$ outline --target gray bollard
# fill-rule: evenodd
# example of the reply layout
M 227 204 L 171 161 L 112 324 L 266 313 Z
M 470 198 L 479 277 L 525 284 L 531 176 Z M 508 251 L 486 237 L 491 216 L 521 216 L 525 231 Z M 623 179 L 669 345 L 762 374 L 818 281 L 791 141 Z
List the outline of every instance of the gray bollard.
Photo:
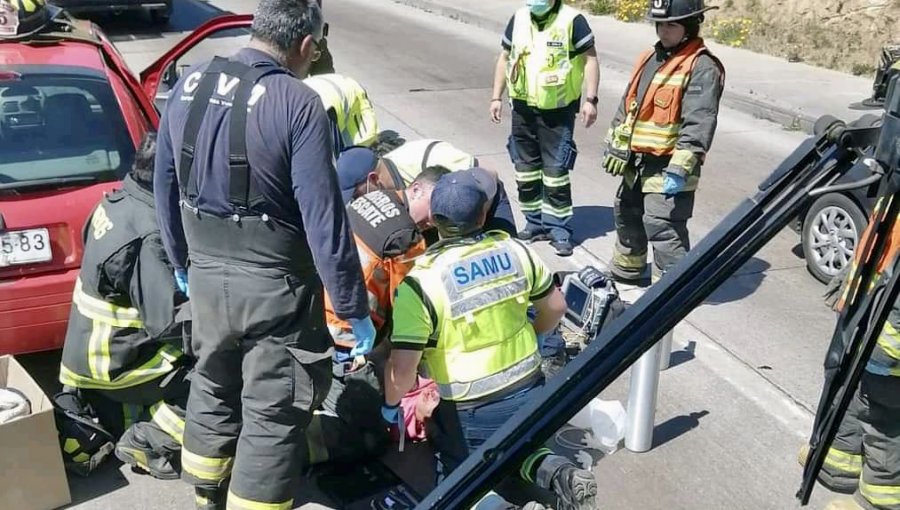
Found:
M 660 371 L 666 370 L 670 367 L 674 329 L 666 333 L 660 341 L 661 346 L 660 359 Z
M 639 453 L 649 451 L 652 446 L 660 367 L 661 354 L 664 343 L 662 339 L 650 349 L 632 366 L 625 432 L 625 445 L 628 450 Z

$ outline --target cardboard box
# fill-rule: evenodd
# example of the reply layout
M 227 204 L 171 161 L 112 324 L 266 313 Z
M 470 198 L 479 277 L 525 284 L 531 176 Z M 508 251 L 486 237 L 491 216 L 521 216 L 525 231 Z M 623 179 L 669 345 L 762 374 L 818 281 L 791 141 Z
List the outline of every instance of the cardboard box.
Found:
M 31 413 L 0 425 L 0 502 L 0 506 L 7 509 L 28 510 L 50 510 L 71 503 L 71 497 L 63 464 L 51 401 L 23 367 L 11 355 L 0 356 L 0 388 L 9 387 L 21 391 L 31 403 Z

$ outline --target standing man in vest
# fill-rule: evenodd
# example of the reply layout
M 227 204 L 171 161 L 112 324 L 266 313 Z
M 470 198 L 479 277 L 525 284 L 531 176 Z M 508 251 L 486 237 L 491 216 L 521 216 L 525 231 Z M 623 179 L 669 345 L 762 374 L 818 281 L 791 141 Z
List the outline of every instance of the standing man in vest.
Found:
M 303 82 L 319 94 L 331 124 L 335 159 L 344 150 L 352 146 L 370 147 L 377 141 L 378 129 L 375 110 L 368 97 L 366 90 L 355 80 L 346 76 L 332 73 L 307 77 Z
M 67 391 L 77 393 L 77 398 L 89 404 L 101 425 L 115 440 L 122 439 L 115 451 L 120 459 L 162 479 L 177 479 L 179 475 L 172 462 L 180 449 L 189 384 L 185 378 L 189 364 L 183 353 L 183 328 L 177 317 L 178 309 L 187 299 L 177 286 L 160 238 L 152 195 L 156 133 L 147 133 L 136 155 L 132 170 L 124 179 L 122 188 L 103 198 L 83 228 L 84 258 L 75 287 L 60 367 L 59 380 Z M 85 445 L 76 437 L 67 436 L 65 426 L 62 431 L 66 466 L 85 476 L 100 463 L 88 440 Z
M 724 69 L 720 61 L 709 52 L 699 34 L 704 12 L 718 7 L 704 7 L 703 0 L 653 0 L 648 18 L 655 22 L 659 41 L 640 56 L 608 134 L 603 166 L 608 174 L 623 177 L 615 202 L 617 241 L 610 270 L 617 279 L 631 281 L 643 279 L 646 267 L 648 243 L 653 246 L 653 268 L 651 279 L 656 281 L 691 250 L 687 221 L 692 215 L 700 168 L 712 143 L 716 128 L 719 105 L 724 85 Z
M 192 346 L 197 359 L 191 383 L 182 454 L 183 477 L 195 486 L 198 509 L 292 509 L 294 481 L 299 469 L 298 448 L 313 410 L 321 404 L 331 384 L 333 343 L 325 324 L 323 280 L 338 316 L 349 321 L 360 344 L 371 346 L 375 331 L 369 316 L 362 273 L 337 182 L 328 120 L 319 97 L 298 79 L 306 76 L 322 36 L 323 18 L 315 0 L 261 0 L 255 14 L 248 46 L 228 59 L 217 57 L 188 70 L 176 85 L 162 117 L 154 183 L 159 222 L 167 251 L 186 290 L 190 292 L 193 323 Z
M 577 152 L 573 137 L 574 125 L 584 84 L 585 92 L 580 108 L 585 127 L 591 127 L 597 116 L 599 69 L 591 28 L 583 15 L 560 0 L 526 0 L 526 6 L 517 11 L 508 23 L 502 42 L 503 49 L 496 64 L 490 108 L 491 119 L 495 124 L 501 121 L 503 92 L 506 87 L 512 104 L 512 128 L 507 147 L 516 172 L 519 202 L 526 219 L 526 226 L 517 236 L 525 241 L 549 240 L 559 256 L 571 256 L 573 248 L 570 222 L 573 212 L 569 172 L 574 168 Z
M 394 305 L 392 349 L 385 371 L 385 404 L 381 410 L 386 423 L 396 423 L 401 399 L 414 386 L 420 361 L 424 362 L 428 377 L 436 381 L 442 398 L 437 413 L 443 439 L 434 443 L 452 470 L 494 433 L 530 397 L 530 392 L 544 383 L 536 334 L 549 332 L 557 326 L 566 309 L 564 298 L 552 282 L 551 275 L 538 256 L 523 243 L 499 231 L 483 232 L 487 202 L 486 184 L 469 170 L 445 175 L 435 187 L 432 197 L 432 217 L 442 239 L 426 251 L 398 288 Z M 597 486 L 592 473 L 543 448 L 523 462 L 520 477 L 558 494 L 561 509 L 593 510 Z M 536 314 L 532 323 L 528 319 L 528 307 L 533 301 Z

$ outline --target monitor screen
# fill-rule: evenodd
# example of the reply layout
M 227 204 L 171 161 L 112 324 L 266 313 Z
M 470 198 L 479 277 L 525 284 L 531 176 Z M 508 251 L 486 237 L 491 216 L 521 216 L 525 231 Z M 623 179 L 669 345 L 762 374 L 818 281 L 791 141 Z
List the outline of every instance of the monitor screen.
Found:
M 568 309 L 566 314 L 568 318 L 580 326 L 582 325 L 582 315 L 583 313 L 589 298 L 589 293 L 584 289 L 576 285 L 569 285 L 566 290 L 565 297 Z

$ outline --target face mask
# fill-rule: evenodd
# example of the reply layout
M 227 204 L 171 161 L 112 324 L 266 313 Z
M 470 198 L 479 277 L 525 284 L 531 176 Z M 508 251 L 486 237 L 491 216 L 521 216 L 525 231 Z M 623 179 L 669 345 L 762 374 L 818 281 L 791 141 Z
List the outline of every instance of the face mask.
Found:
M 548 13 L 552 9 L 553 5 L 553 0 L 526 0 L 526 4 L 529 8 L 532 14 L 536 16 L 542 16 Z

